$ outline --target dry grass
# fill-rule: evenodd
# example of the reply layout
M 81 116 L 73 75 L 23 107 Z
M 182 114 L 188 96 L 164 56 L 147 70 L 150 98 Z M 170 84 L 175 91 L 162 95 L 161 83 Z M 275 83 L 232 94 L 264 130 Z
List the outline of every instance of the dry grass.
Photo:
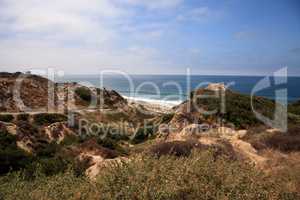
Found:
M 288 187 L 290 191 L 296 192 L 300 192 L 300 152 L 295 152 L 287 154 L 284 154 L 280 152 L 275 150 L 267 149 L 268 150 L 264 150 L 261 154 L 269 159 L 267 164 L 263 168 L 265 172 L 271 176 L 275 177 L 277 178 L 279 182 L 284 183 Z
M 107 170 L 103 175 L 99 177 L 97 188 L 102 188 L 102 194 L 104 199 L 289 199 L 283 196 L 292 196 L 285 187 L 278 182 L 253 168 L 253 166 L 241 162 L 229 160 L 225 157 L 220 157 L 216 160 L 212 151 L 205 151 L 203 152 L 195 152 L 189 157 L 177 157 L 163 156 L 158 159 L 154 159 L 150 157 L 139 157 L 135 159 L 130 163 Z
M 266 131 L 258 132 L 249 131 L 243 138 L 243 140 L 249 142 L 252 146 L 258 150 L 271 149 L 278 150 L 285 153 L 294 152 L 300 151 L 300 126 L 299 125 L 290 127 L 287 133 L 275 132 L 271 133 Z
M 72 173 L 68 173 L 60 174 L 49 177 L 37 176 L 32 182 L 24 181 L 19 174 L 8 175 L 4 177 L 0 178 L 0 193 L 4 199 L 60 199 L 126 199 L 130 200 L 135 199 L 147 200 L 154 199 L 170 199 L 174 200 L 189 199 L 249 199 L 296 199 L 300 197 L 283 182 L 277 178 L 271 177 L 253 168 L 253 166 L 242 162 L 231 160 L 221 156 L 215 159 L 212 151 L 197 151 L 186 157 L 162 156 L 158 158 L 140 154 L 132 159 L 129 163 L 117 164 L 102 171 L 96 182 L 92 183 L 84 177 L 77 177 Z

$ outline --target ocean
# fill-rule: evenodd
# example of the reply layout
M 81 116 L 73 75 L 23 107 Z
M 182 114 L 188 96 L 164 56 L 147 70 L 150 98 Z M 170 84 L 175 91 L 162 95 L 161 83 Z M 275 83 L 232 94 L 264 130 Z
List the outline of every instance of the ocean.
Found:
M 210 83 L 223 83 L 233 90 L 245 94 L 251 94 L 254 88 L 261 84 L 266 87 L 254 93 L 256 95 L 266 97 L 272 99 L 279 99 L 283 102 L 292 102 L 300 99 L 300 77 L 288 77 L 285 82 L 285 78 L 280 79 L 272 77 L 265 79 L 265 77 L 255 76 L 221 76 L 195 75 L 188 77 L 184 75 L 113 75 L 109 74 L 100 79 L 100 75 L 66 75 L 58 80 L 55 81 L 60 82 L 77 82 L 87 86 L 104 87 L 107 89 L 112 89 L 118 92 L 125 97 L 148 102 L 169 105 L 176 105 L 187 99 L 189 92 L 200 87 L 205 87 Z M 264 79 L 264 83 L 259 84 Z M 278 91 L 283 91 L 279 95 Z

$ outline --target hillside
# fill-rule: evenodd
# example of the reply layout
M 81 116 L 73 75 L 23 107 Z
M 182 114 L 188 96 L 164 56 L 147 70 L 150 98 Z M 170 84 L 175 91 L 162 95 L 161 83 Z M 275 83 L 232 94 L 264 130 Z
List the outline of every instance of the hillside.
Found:
M 251 103 L 251 96 L 242 94 L 236 92 L 229 89 L 222 91 L 223 90 L 215 91 L 208 88 L 206 89 L 199 89 L 191 93 L 190 99 L 186 101 L 174 108 L 175 114 L 173 118 L 170 123 L 175 126 L 176 126 L 181 130 L 185 125 L 190 124 L 199 124 L 206 123 L 211 125 L 223 123 L 224 125 L 228 125 L 234 126 L 238 129 L 248 128 L 262 124 L 256 117 L 252 110 Z M 254 96 L 253 99 L 253 106 L 256 111 L 272 119 L 275 107 L 274 101 L 262 97 L 258 97 Z
M 31 112 L 64 112 L 68 109 L 76 109 L 87 108 L 92 100 L 96 99 L 94 104 L 96 108 L 100 107 L 100 103 L 104 108 L 119 108 L 126 105 L 127 101 L 118 94 L 117 92 L 104 89 L 90 88 L 74 83 L 66 83 L 58 84 L 40 76 L 20 73 L 0 73 L 0 112 L 19 112 L 24 111 L 27 106 Z
M 193 92 L 188 100 L 170 110 L 158 112 L 136 102 L 130 103 L 116 92 L 97 88 L 89 88 L 73 83 L 54 84 L 56 98 L 54 112 L 41 112 L 47 102 L 46 96 L 49 80 L 30 74 L 21 92 L 27 105 L 34 105 L 36 101 L 41 101 L 35 108 L 37 112 L 25 113 L 19 112 L 12 97 L 12 88 L 18 74 L 2 74 L 2 75 L 1 84 L 6 85 L 2 90 L 1 96 L 2 108 L 0 115 L 0 198 L 11 199 L 133 199 L 204 199 L 298 199 L 300 190 L 300 146 L 299 123 L 290 120 L 288 133 L 284 133 L 263 125 L 253 114 L 250 102 L 250 96 L 221 88 L 216 84 L 205 89 L 199 89 Z M 275 105 L 274 101 L 259 97 L 254 97 L 254 108 L 259 112 L 271 118 Z M 224 91 L 225 105 L 224 113 L 220 107 L 221 103 L 220 98 L 199 98 L 199 96 L 216 94 Z M 104 105 L 103 109 L 92 109 L 87 107 L 96 95 L 96 102 Z M 68 123 L 67 108 L 72 111 L 73 123 Z M 198 128 L 203 122 L 212 126 L 208 129 Z M 74 92 L 73 99 L 66 98 L 65 93 Z M 209 111 L 217 109 L 213 115 L 204 114 L 203 110 Z M 80 127 L 80 120 L 85 120 L 86 126 Z M 172 132 L 167 128 L 176 127 Z
M 289 112 L 297 115 L 300 115 L 300 100 L 297 101 L 289 104 L 288 108 Z

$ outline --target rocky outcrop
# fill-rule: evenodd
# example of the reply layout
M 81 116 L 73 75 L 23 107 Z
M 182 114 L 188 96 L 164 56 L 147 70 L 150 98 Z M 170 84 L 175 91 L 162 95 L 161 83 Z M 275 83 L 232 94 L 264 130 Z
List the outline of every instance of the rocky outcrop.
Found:
M 58 123 L 54 123 L 46 127 L 45 128 L 44 130 L 46 135 L 47 135 L 50 142 L 54 141 L 58 143 L 62 142 L 67 136 L 72 136 L 76 135 L 68 126 L 67 122 L 56 122 Z
M 0 131 L 7 132 L 10 134 L 15 135 L 17 135 L 17 126 L 15 124 L 11 123 L 1 122 L 0 120 Z
M 96 176 L 100 173 L 102 168 L 109 167 L 116 164 L 121 164 L 128 161 L 128 158 L 124 157 L 120 157 L 118 153 L 113 150 L 108 149 L 99 145 L 95 139 L 89 139 L 74 149 L 75 156 L 76 154 L 77 156 L 79 161 L 83 163 L 86 163 L 87 167 L 85 173 L 91 180 L 95 180 Z
M 24 111 L 37 112 L 64 112 L 67 110 L 73 110 L 85 108 L 85 109 L 90 105 L 92 100 L 84 97 L 95 97 L 94 108 L 98 108 L 100 107 L 112 109 L 122 108 L 127 105 L 127 101 L 120 95 L 116 91 L 96 88 L 90 88 L 74 83 L 55 83 L 45 78 L 35 75 L 19 73 L 0 73 L 0 112 L 20 112 Z M 78 88 L 83 88 L 84 95 L 77 92 Z
M 224 83 L 213 83 L 209 84 L 205 89 L 207 90 L 216 91 L 225 91 L 226 89 L 226 85 L 225 87 Z

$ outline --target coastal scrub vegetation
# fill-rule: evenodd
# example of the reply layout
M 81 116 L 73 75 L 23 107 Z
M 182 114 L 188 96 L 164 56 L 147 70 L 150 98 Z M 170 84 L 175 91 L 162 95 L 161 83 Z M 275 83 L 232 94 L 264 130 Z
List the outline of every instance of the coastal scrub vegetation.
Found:
M 81 100 L 88 102 L 90 102 L 92 97 L 91 92 L 87 87 L 79 87 L 75 89 L 75 93 L 78 95 Z
M 10 114 L 1 114 L 0 117 L 0 121 L 9 123 L 13 121 L 14 120 L 14 116 Z
M 296 115 L 300 115 L 300 100 L 297 101 L 293 103 L 289 104 L 288 109 L 289 112 Z
M 35 124 L 40 125 L 49 125 L 54 123 L 59 122 L 67 121 L 67 116 L 63 115 L 64 114 L 50 113 L 40 113 L 42 114 L 37 114 L 33 116 Z
M 192 102 L 194 107 L 196 106 L 203 109 L 207 111 L 212 111 L 218 108 L 212 116 L 216 118 L 222 118 L 227 122 L 232 123 L 238 128 L 249 128 L 249 127 L 261 124 L 261 122 L 257 118 L 253 112 L 251 105 L 251 96 L 234 92 L 230 90 L 225 90 L 225 112 L 223 113 L 221 109 L 222 98 L 196 98 L 204 95 L 212 96 L 217 94 L 214 91 L 202 89 L 199 90 L 194 92 L 191 95 L 193 102 Z M 253 105 L 255 110 L 260 113 L 272 119 L 275 109 L 276 105 L 274 101 L 261 97 L 253 97 Z M 193 94 L 196 93 L 197 95 Z
M 196 110 L 197 106 L 209 111 L 220 107 L 220 98 L 201 99 L 196 98 L 195 94 L 214 95 L 213 91 L 199 89 L 190 95 L 196 99 L 192 102 L 186 101 L 167 113 L 143 112 L 148 108 L 138 107 L 128 104 L 119 94 L 114 91 L 103 90 L 108 110 L 113 110 L 118 112 L 84 112 L 76 113 L 75 124 L 71 127 L 64 123 L 67 119 L 66 115 L 49 113 L 34 114 L 0 115 L 0 121 L 7 122 L 13 122 L 15 124 L 0 123 L 0 199 L 131 199 L 248 199 L 299 199 L 300 185 L 300 153 L 299 120 L 300 116 L 297 111 L 299 104 L 295 103 L 289 106 L 289 120 L 292 118 L 288 133 L 272 132 L 258 121 L 251 108 L 251 96 L 226 90 L 225 112 L 218 111 L 212 116 L 204 115 Z M 200 122 L 213 122 L 219 118 L 224 118 L 228 123 L 232 123 L 238 128 L 247 129 L 247 133 L 239 139 L 228 135 L 221 136 L 216 133 L 209 135 L 202 134 L 200 138 L 193 137 L 189 138 L 182 137 L 173 139 L 159 137 L 159 125 L 163 124 L 172 125 L 186 119 L 192 119 L 187 123 Z M 259 112 L 271 118 L 276 105 L 274 101 L 259 97 L 254 97 L 254 108 Z M 91 91 L 85 87 L 79 87 L 75 92 L 80 101 L 86 103 L 91 100 Z M 78 120 L 84 118 L 92 124 L 87 124 L 85 131 L 81 132 Z M 187 103 L 192 103 L 192 111 L 188 113 L 181 112 Z M 248 153 L 262 159 L 257 163 L 250 157 L 243 155 Z M 251 128 L 262 126 L 263 130 L 250 130 Z M 95 177 L 88 173 L 96 168 Z M 125 121 L 125 128 L 117 126 Z
M 258 150 L 262 150 L 269 149 L 277 150 L 286 153 L 295 152 L 300 151 L 300 129 L 299 125 L 290 125 L 290 126 L 287 132 L 285 133 L 280 132 L 276 131 L 272 133 L 264 131 L 249 131 L 242 139 L 248 142 L 255 148 Z
M 16 136 L 1 130 L 0 133 L 0 174 L 3 174 L 8 172 L 11 170 L 19 170 L 23 168 L 30 163 L 31 159 L 29 155 L 25 152 L 17 147 L 16 140 Z
M 77 176 L 69 170 L 63 173 L 56 174 L 52 176 L 35 175 L 33 180 L 28 181 L 21 172 L 8 174 L 0 178 L 0 193 L 4 199 L 90 199 L 176 199 L 265 199 L 295 199 L 299 198 L 296 193 L 292 191 L 282 182 L 255 169 L 249 164 L 229 159 L 225 156 L 221 156 L 216 159 L 212 150 L 205 151 L 195 151 L 188 157 L 160 156 L 160 158 L 144 155 L 132 158 L 131 162 L 118 164 L 103 170 L 94 183 L 83 176 Z
M 8 133 L 8 132 L 1 130 L 0 133 L 0 174 L 2 175 L 11 172 L 21 171 L 25 174 L 27 178 L 31 179 L 32 176 L 38 171 L 45 176 L 49 176 L 57 174 L 65 171 L 69 165 L 73 167 L 77 174 L 82 174 L 84 170 L 80 172 L 78 170 L 76 160 L 71 156 L 62 148 L 63 146 L 58 144 L 54 142 L 47 144 L 48 143 L 38 145 L 34 153 L 28 153 L 21 149 L 17 145 L 17 136 Z

